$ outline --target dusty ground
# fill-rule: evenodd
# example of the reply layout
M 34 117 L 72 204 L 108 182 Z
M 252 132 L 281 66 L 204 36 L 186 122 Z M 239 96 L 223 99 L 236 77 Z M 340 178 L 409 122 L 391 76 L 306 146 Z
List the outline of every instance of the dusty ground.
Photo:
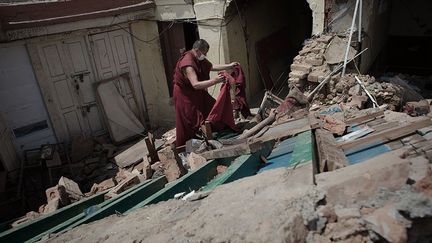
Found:
M 173 241 L 178 242 L 270 242 L 295 242 L 304 241 L 307 235 L 307 230 L 303 223 L 302 213 L 307 214 L 314 206 L 319 197 L 315 193 L 312 184 L 312 171 L 311 164 L 297 168 L 294 172 L 284 168 L 278 169 L 234 182 L 217 188 L 205 199 L 193 202 L 178 200 L 172 200 L 151 205 L 125 216 L 112 216 L 90 224 L 81 226 L 52 239 L 52 242 L 167 242 Z M 302 200 L 306 203 L 297 203 L 295 199 L 303 198 L 309 196 L 311 200 Z
M 283 168 L 268 171 L 258 175 L 242 179 L 216 188 L 208 197 L 198 201 L 171 200 L 148 206 L 124 216 L 112 216 L 90 224 L 81 226 L 50 239 L 51 242 L 278 242 L 387 242 L 432 242 L 432 193 L 432 173 L 430 161 L 423 157 L 416 157 L 406 161 L 398 156 L 405 150 L 403 148 L 373 158 L 367 161 L 330 172 L 322 173 L 316 176 L 317 187 L 312 183 L 312 163 L 301 165 L 294 170 Z

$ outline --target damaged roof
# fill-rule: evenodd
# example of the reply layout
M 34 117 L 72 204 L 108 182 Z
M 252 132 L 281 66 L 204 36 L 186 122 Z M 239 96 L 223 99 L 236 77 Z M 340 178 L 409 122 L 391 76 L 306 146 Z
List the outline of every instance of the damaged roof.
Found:
M 83 0 L 71 0 L 69 1 L 48 1 L 9 3 L 0 4 L 0 15 L 2 29 L 7 30 L 43 26 L 70 22 L 117 15 L 129 12 L 149 9 L 154 8 L 155 5 L 153 1 L 145 0 L 95 0 L 91 1 Z

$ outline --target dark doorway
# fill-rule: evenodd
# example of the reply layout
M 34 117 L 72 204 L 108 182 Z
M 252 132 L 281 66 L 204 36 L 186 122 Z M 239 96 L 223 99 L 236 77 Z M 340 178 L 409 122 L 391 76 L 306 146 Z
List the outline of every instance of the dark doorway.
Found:
M 163 33 L 160 38 L 161 46 L 167 81 L 170 97 L 172 97 L 173 87 L 173 71 L 178 59 L 183 52 L 192 48 L 193 43 L 199 38 L 197 27 L 195 24 L 189 23 L 176 23 L 172 24 L 171 22 L 159 22 L 158 26 L 159 30 L 159 33 Z

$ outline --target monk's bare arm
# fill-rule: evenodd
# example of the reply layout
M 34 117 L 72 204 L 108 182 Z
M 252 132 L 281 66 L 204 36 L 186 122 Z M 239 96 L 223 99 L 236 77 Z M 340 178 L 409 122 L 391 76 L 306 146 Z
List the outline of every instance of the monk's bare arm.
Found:
M 202 81 L 198 81 L 197 75 L 195 71 L 192 67 L 186 67 L 184 73 L 185 71 L 185 74 L 189 80 L 191 84 L 194 89 L 205 89 L 218 83 L 220 83 L 224 81 L 224 80 L 223 76 L 220 75 L 216 78 L 211 79 Z
M 233 62 L 229 64 L 214 64 L 212 67 L 211 71 L 220 71 L 229 69 L 234 67 L 240 63 L 237 62 Z

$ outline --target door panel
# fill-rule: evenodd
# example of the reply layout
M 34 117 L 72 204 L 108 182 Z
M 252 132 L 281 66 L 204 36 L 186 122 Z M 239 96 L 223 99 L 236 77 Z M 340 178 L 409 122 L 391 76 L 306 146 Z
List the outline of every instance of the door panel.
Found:
M 58 81 L 54 81 L 54 85 L 57 96 L 58 101 L 59 99 L 60 104 L 60 108 L 63 109 L 71 108 L 74 109 L 74 102 L 72 97 L 71 90 L 68 84 L 68 80 L 62 80 Z
M 69 57 L 68 61 L 70 62 L 71 70 L 70 76 L 74 79 L 75 85 L 78 85 L 79 89 L 77 90 L 78 104 L 81 110 L 80 111 L 88 133 L 92 135 L 99 135 L 105 132 L 102 121 L 101 116 L 102 115 L 97 107 L 95 92 L 93 85 L 96 80 L 96 78 L 93 72 L 88 53 L 89 53 L 84 37 L 65 41 L 64 43 L 64 47 Z
M 126 82 L 117 82 L 116 85 L 120 93 L 124 98 L 131 109 L 138 118 L 143 122 L 144 98 L 141 89 L 141 84 L 136 65 L 130 34 L 123 30 L 117 30 L 113 31 L 92 35 L 90 37 L 92 47 L 98 76 L 101 80 L 113 77 L 128 72 L 131 79 L 131 87 Z M 134 97 L 137 99 L 135 103 Z
M 39 46 L 39 53 L 42 64 L 48 79 L 49 86 L 53 94 L 54 103 L 57 107 L 68 133 L 69 137 L 64 139 L 69 140 L 70 137 L 82 134 L 87 134 L 87 130 L 85 126 L 85 123 L 80 113 L 78 101 L 76 96 L 77 88 L 66 74 L 67 66 L 66 67 L 67 59 L 66 54 L 63 52 L 62 44 L 59 40 L 58 42 L 43 44 Z
M 39 54 L 43 69 L 48 79 L 41 82 L 49 82 L 48 91 L 41 90 L 53 94 L 53 102 L 56 106 L 62 122 L 68 133 L 60 140 L 68 141 L 74 136 L 96 136 L 105 132 L 101 117 L 99 110 L 96 106 L 97 105 L 93 85 L 95 78 L 93 74 L 92 65 L 90 61 L 89 54 L 84 37 L 79 37 L 56 42 L 38 45 Z

